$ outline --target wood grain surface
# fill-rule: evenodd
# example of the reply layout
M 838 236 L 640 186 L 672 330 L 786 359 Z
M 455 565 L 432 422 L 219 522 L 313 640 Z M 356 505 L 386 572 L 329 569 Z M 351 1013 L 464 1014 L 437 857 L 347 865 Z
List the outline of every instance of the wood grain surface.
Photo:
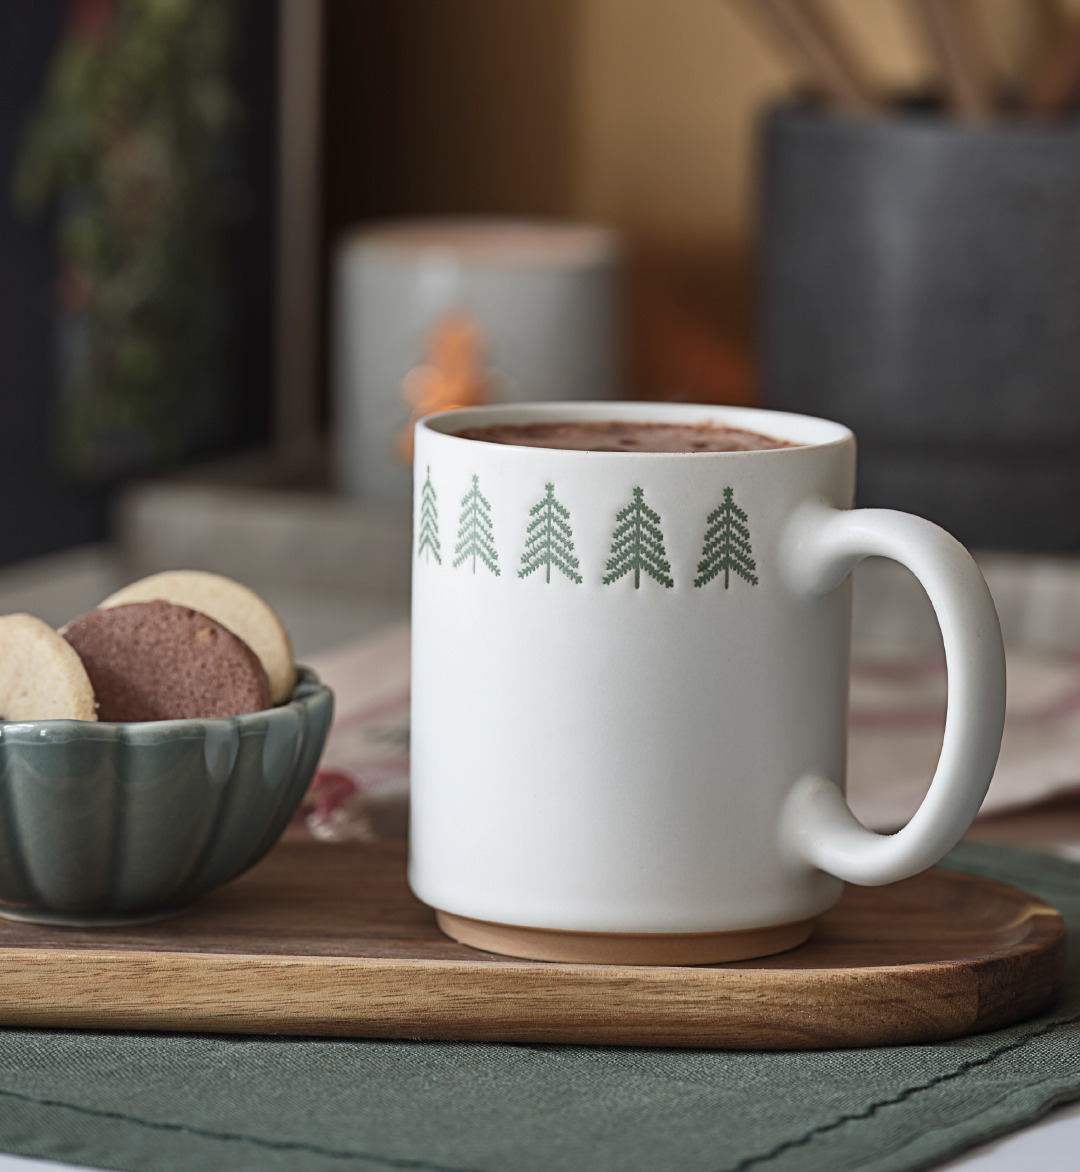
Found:
M 1015 888 L 942 869 L 885 888 L 849 888 L 838 907 L 820 919 L 809 942 L 791 952 L 759 960 L 689 968 L 607 966 L 520 961 L 478 952 L 448 940 L 406 886 L 404 843 L 363 845 L 281 844 L 255 869 L 171 920 L 135 928 L 82 930 L 0 921 L 0 1025 L 776 1049 L 876 1045 L 929 1041 L 993 1028 L 1033 1015 L 1051 1004 L 1061 990 L 1064 968 L 1064 923 L 1054 908 Z

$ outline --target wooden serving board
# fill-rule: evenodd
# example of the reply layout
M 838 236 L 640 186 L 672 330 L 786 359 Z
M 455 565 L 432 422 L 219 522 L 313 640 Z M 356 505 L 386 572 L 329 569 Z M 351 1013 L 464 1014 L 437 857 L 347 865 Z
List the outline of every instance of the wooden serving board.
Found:
M 431 913 L 406 888 L 404 843 L 364 845 L 281 844 L 254 870 L 173 919 L 134 928 L 81 930 L 0 921 L 0 1025 L 773 1049 L 839 1047 L 924 1042 L 1003 1026 L 1042 1011 L 1060 994 L 1064 971 L 1064 924 L 1057 910 L 1018 889 L 940 869 L 885 888 L 849 888 L 839 905 L 820 920 L 809 942 L 794 951 L 761 960 L 689 968 L 570 965 L 514 960 L 474 951 L 440 935 Z

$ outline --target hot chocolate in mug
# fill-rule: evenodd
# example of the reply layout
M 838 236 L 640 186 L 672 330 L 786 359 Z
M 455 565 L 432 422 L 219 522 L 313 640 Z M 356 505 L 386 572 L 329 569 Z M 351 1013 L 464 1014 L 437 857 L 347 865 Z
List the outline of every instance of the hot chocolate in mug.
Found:
M 884 509 L 853 510 L 855 445 L 851 431 L 831 421 L 770 411 L 651 403 L 559 403 L 463 409 L 430 416 L 416 425 L 409 884 L 450 937 L 479 948 L 536 959 L 648 964 L 707 963 L 765 955 L 801 944 L 847 882 L 877 886 L 913 875 L 938 861 L 972 823 L 994 771 L 1004 719 L 1005 667 L 999 624 L 986 584 L 970 556 L 953 538 L 926 520 Z M 849 670 L 851 569 L 869 554 L 891 558 L 913 570 L 932 602 L 942 631 L 948 668 L 948 714 L 940 760 L 928 794 L 908 824 L 893 836 L 870 832 L 855 819 L 844 798 Z M 793 446 L 734 452 L 605 452 L 519 446 L 459 437 L 465 427 L 553 421 L 614 420 L 720 424 L 765 433 Z

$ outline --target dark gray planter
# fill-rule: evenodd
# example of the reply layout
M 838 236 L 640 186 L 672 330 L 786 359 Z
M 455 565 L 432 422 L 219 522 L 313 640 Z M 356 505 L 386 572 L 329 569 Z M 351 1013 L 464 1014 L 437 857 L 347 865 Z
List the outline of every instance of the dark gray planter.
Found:
M 769 406 L 833 418 L 853 428 L 860 442 L 859 503 L 916 511 L 945 526 L 968 545 L 1027 550 L 1080 551 L 1080 124 L 958 123 L 926 113 L 860 120 L 796 107 L 775 112 L 766 123 L 762 257 L 764 390 Z

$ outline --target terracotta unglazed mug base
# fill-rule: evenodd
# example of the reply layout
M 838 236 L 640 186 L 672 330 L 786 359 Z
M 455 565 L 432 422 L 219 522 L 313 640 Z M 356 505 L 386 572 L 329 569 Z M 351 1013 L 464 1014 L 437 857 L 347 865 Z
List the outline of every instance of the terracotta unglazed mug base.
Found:
M 437 910 L 436 920 L 440 929 L 452 939 L 477 949 L 527 959 L 592 964 L 661 965 L 695 965 L 719 963 L 761 957 L 789 950 L 805 942 L 811 934 L 814 919 L 756 929 L 705 933 L 598 933 L 545 929 L 488 922 Z

